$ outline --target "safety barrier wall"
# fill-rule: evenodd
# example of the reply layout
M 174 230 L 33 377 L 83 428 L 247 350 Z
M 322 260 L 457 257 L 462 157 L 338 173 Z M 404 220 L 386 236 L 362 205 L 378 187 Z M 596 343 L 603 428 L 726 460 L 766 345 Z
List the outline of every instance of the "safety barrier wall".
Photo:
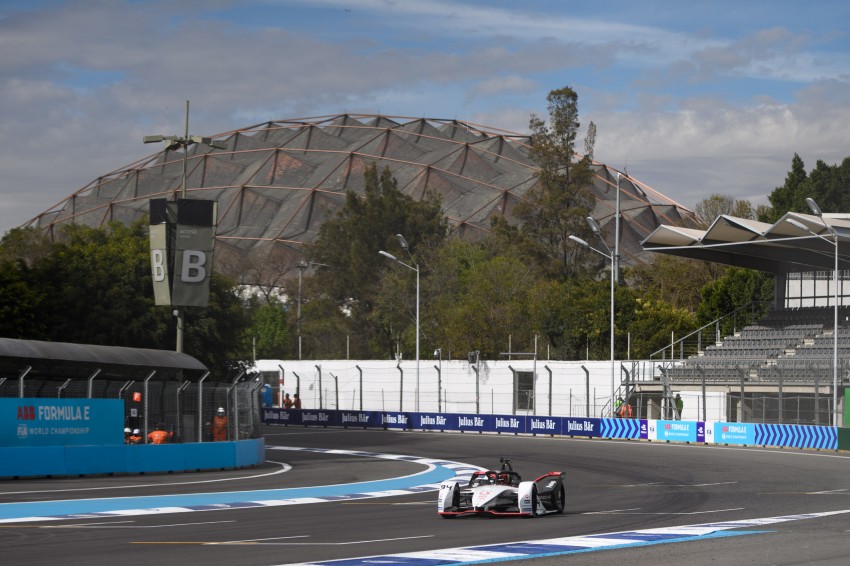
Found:
M 263 438 L 237 441 L 224 442 L 147 445 L 32 446 L 0 447 L 0 477 L 65 476 L 99 474 L 119 474 L 177 472 L 249 467 L 265 463 L 265 443 Z
M 380 428 L 398 430 L 423 430 L 509 434 L 545 435 L 573 437 L 638 439 L 658 441 L 754 446 L 767 446 L 837 450 L 850 449 L 850 435 L 843 429 L 819 426 L 665 420 L 560 417 L 511 415 L 390 412 L 372 411 L 295 410 L 265 408 L 261 411 L 263 424 L 278 425 L 366 428 Z

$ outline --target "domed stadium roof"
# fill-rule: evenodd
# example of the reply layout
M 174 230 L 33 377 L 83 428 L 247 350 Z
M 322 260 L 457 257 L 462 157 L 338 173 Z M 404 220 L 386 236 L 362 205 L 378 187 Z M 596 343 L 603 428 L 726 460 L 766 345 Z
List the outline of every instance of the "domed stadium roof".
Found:
M 342 208 L 347 190 L 362 194 L 365 168 L 374 162 L 380 170 L 388 166 L 402 192 L 418 200 L 430 191 L 439 193 L 452 232 L 465 238 L 479 238 L 489 230 L 491 217 L 504 214 L 513 223 L 512 208 L 535 186 L 537 166 L 528 158 L 528 136 L 463 121 L 359 114 L 340 115 L 272 121 L 212 136 L 226 147 L 222 150 L 202 143 L 191 145 L 187 159 L 187 197 L 218 201 L 215 259 L 216 269 L 236 276 L 253 266 L 271 261 L 291 267 L 304 258 L 304 246 L 316 240 L 320 225 Z M 56 227 L 72 222 L 97 227 L 111 221 L 130 223 L 149 212 L 149 198 L 174 198 L 180 194 L 184 160 L 183 150 L 166 149 L 115 172 L 103 175 L 26 224 L 53 233 Z M 639 243 L 662 224 L 696 228 L 694 213 L 625 173 L 620 176 L 621 241 L 620 248 L 623 263 L 633 263 L 649 257 Z M 593 215 L 611 243 L 613 239 L 617 178 L 618 171 L 595 161 L 592 191 L 596 199 Z

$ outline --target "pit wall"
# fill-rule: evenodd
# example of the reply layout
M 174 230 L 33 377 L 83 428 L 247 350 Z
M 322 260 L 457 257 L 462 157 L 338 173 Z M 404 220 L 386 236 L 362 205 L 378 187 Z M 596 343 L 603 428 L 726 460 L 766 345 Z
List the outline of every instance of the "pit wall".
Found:
M 0 477 L 70 476 L 100 474 L 125 474 L 179 472 L 240 468 L 259 465 L 265 462 L 265 443 L 263 438 L 226 442 L 144 445 L 23 446 L 0 447 Z
M 768 446 L 802 448 L 825 450 L 850 450 L 850 429 L 819 426 L 665 420 L 593 418 L 441 413 L 374 412 L 323 410 L 290 410 L 265 407 L 262 411 L 262 422 L 269 425 L 362 428 L 379 428 L 397 430 L 414 430 L 560 436 L 569 437 L 639 439 L 657 441 L 752 446 Z

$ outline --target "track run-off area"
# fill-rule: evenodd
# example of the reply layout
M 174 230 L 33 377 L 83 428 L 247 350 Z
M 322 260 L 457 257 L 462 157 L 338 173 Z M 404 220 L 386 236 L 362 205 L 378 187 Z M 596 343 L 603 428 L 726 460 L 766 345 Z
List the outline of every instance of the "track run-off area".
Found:
M 844 452 L 711 446 L 641 441 L 555 438 L 505 435 L 310 428 L 264 426 L 267 463 L 259 468 L 180 474 L 49 478 L 0 481 L 0 549 L 4 564 L 205 564 L 273 565 L 284 564 L 400 564 L 423 565 L 492 563 L 563 564 L 620 564 L 624 561 L 658 564 L 847 564 L 850 553 L 850 456 Z M 444 520 L 436 514 L 436 491 L 441 481 L 467 477 L 473 470 L 498 467 L 500 457 L 512 457 L 515 469 L 528 480 L 548 471 L 565 471 L 566 513 L 529 519 L 473 517 Z

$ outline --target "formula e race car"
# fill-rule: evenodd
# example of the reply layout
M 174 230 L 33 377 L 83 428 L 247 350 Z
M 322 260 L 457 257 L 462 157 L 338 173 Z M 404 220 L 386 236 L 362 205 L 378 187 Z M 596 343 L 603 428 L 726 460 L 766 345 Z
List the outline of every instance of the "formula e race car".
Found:
M 456 481 L 445 481 L 440 486 L 438 501 L 438 514 L 446 519 L 464 515 L 499 515 L 533 517 L 550 513 L 563 513 L 565 505 L 564 484 L 565 472 L 549 472 L 532 481 L 522 481 L 520 474 L 512 469 L 512 459 L 500 458 L 501 469 L 474 472 L 466 485 Z

